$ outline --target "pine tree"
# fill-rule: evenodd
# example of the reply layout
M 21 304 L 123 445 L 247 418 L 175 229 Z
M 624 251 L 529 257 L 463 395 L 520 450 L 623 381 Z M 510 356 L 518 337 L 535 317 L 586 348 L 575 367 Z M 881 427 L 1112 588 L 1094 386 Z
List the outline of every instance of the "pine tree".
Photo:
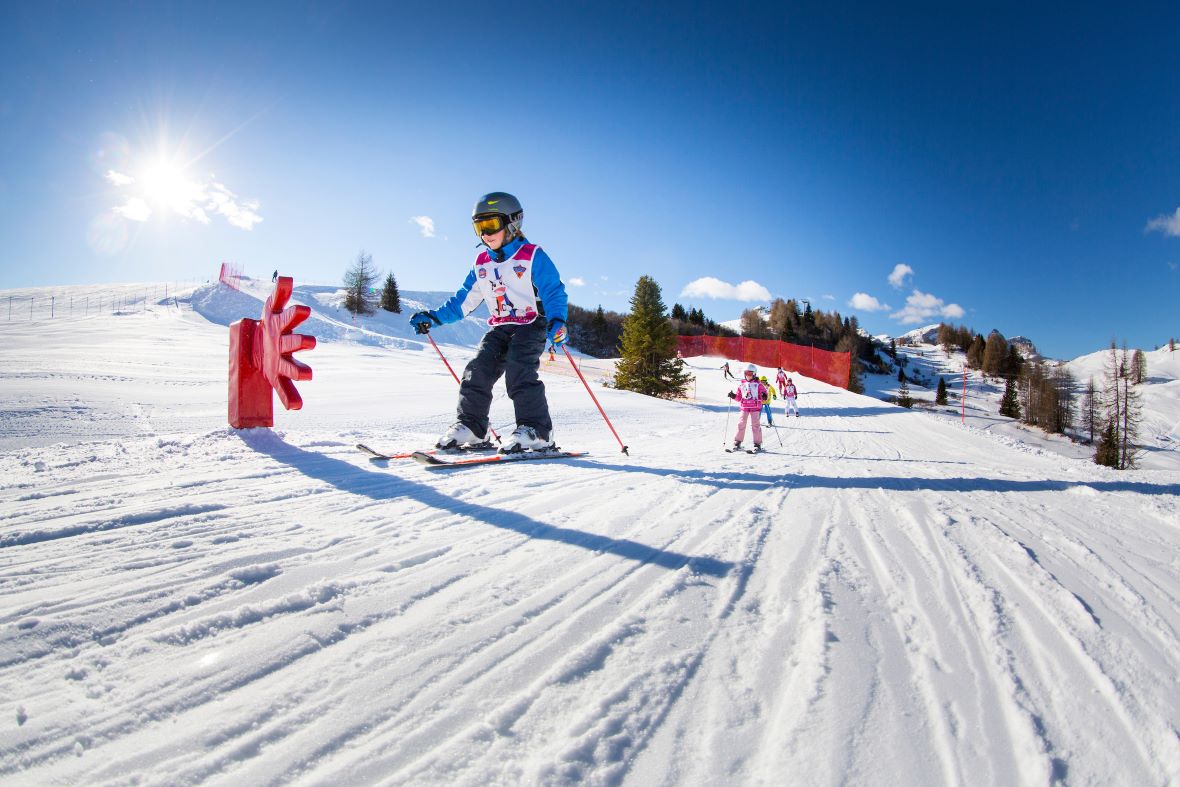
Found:
M 345 289 L 344 307 L 353 315 L 369 315 L 375 312 L 374 303 L 373 286 L 379 276 L 372 264 L 372 256 L 361 250 L 353 266 L 349 268 L 344 277 Z
M 1008 344 L 1006 357 L 1001 365 L 1000 374 L 1005 377 L 1018 377 L 1021 375 L 1025 362 L 1020 352 L 1016 346 L 1012 344 Z
M 1019 398 L 1017 392 L 1016 378 L 1011 377 L 1006 380 L 1005 391 L 1002 398 L 999 410 L 999 414 L 1015 419 L 1019 419 L 1021 415 L 1019 402 Z
M 673 306 L 671 313 L 671 318 L 675 320 L 688 321 L 688 316 L 683 306 L 676 302 Z
M 1114 421 L 1108 419 L 1101 433 L 1094 458 L 1096 464 L 1115 468 L 1119 467 L 1119 460 L 1118 443 Z
M 948 392 L 946 383 L 944 378 L 940 376 L 936 392 L 935 405 L 944 405 L 944 406 L 948 404 Z
M 401 314 L 400 295 L 394 274 L 391 272 L 387 274 L 382 291 L 380 304 L 381 308 L 387 311 Z
M 624 319 L 621 357 L 616 367 L 615 384 L 618 388 L 662 398 L 676 398 L 682 396 L 691 379 L 677 353 L 676 337 L 663 302 L 659 285 L 651 277 L 643 276 L 638 280 L 631 302 L 631 313 Z
M 898 405 L 905 408 L 912 408 L 914 401 L 911 396 L 910 390 L 903 371 L 900 374 L 900 383 L 899 392 L 897 400 Z

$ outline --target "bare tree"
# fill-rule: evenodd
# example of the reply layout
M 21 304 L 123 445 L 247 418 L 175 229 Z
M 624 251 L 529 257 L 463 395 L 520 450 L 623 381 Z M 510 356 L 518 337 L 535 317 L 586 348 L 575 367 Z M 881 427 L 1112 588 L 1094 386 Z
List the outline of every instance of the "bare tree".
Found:
M 1145 353 L 1140 349 L 1136 349 L 1133 354 L 1132 359 L 1132 380 L 1133 384 L 1138 385 L 1144 383 L 1147 378 L 1147 361 Z
M 1082 428 L 1088 433 L 1088 443 L 1093 444 L 1096 434 L 1101 427 L 1100 415 L 1101 401 L 1093 377 L 1090 377 L 1084 390 L 1081 403 Z
M 361 249 L 355 262 L 345 273 L 344 282 L 346 288 L 344 305 L 347 310 L 355 316 L 359 314 L 368 315 L 375 313 L 376 296 L 374 292 L 374 284 L 378 278 L 378 273 L 372 263 L 372 257 Z

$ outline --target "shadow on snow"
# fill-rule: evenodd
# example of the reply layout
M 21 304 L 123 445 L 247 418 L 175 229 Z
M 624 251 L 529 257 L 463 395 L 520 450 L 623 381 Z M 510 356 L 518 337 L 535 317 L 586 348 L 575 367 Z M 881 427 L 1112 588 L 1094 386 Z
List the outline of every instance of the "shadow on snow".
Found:
M 687 566 L 694 573 L 723 578 L 735 565 L 712 557 L 692 556 L 657 548 L 627 539 L 616 539 L 574 529 L 549 525 L 520 513 L 456 499 L 426 484 L 413 481 L 387 471 L 366 470 L 348 462 L 288 444 L 271 432 L 236 432 L 248 447 L 293 468 L 306 476 L 320 480 L 348 493 L 362 495 L 374 500 L 414 499 L 427 506 L 476 520 L 495 527 L 516 532 L 531 538 L 554 541 L 596 552 L 609 553 L 626 559 L 674 570 Z M 602 468 L 598 464 L 586 463 L 589 467 Z

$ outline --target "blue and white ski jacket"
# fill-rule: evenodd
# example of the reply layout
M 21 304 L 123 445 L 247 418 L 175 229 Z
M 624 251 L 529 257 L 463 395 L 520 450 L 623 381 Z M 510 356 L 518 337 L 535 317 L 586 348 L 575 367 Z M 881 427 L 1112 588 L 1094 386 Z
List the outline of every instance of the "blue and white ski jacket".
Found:
M 434 312 L 443 324 L 456 322 L 473 312 L 481 303 L 485 303 L 491 315 L 487 322 L 490 326 L 531 323 L 539 316 L 552 320 L 566 321 L 568 298 L 556 267 L 544 250 L 522 238 L 517 238 L 496 252 L 482 251 L 477 257 L 471 271 L 458 291 Z

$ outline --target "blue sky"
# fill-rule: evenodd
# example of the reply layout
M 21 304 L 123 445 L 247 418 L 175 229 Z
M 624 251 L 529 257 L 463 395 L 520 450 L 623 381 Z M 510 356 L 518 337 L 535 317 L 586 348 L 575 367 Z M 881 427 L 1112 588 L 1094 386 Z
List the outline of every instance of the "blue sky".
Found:
M 362 248 L 405 289 L 452 290 L 461 282 L 475 250 L 469 208 L 485 191 L 510 190 L 524 203 L 526 233 L 551 253 L 576 304 L 625 311 L 637 277 L 653 275 L 666 297 L 724 321 L 771 297 L 806 298 L 817 308 L 856 316 L 870 332 L 895 334 L 941 320 L 1032 338 L 1049 356 L 1072 357 L 1118 341 L 1151 348 L 1180 333 L 1180 11 L 1139 6 L 1132 13 L 1097 7 L 921 3 L 885 12 L 875 4 L 530 4 L 112 4 L 5 3 L 0 23 L 0 287 L 206 278 L 226 259 L 261 277 L 277 268 L 300 282 L 336 283 Z

